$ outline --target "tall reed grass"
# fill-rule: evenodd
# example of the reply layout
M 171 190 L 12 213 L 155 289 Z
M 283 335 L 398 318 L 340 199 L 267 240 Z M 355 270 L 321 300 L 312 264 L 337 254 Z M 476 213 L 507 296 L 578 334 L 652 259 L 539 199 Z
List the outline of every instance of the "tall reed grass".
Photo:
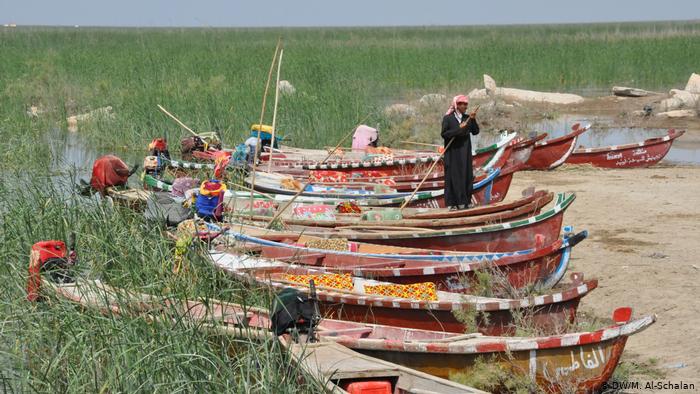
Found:
M 269 295 L 243 288 L 215 270 L 197 252 L 190 255 L 190 270 L 176 275 L 171 270 L 172 244 L 162 236 L 157 226 L 147 225 L 140 216 L 130 211 L 68 194 L 54 179 L 35 177 L 20 184 L 0 185 L 0 209 L 2 213 L 0 232 L 1 279 L 0 318 L 0 386 L 4 392 L 274 392 L 288 393 L 320 391 L 320 387 L 309 378 L 305 384 L 296 380 L 299 373 L 289 357 L 274 341 L 256 342 L 213 334 L 199 325 L 188 324 L 184 319 L 165 319 L 149 321 L 138 316 L 116 316 L 83 309 L 68 301 L 50 298 L 46 302 L 31 303 L 25 300 L 29 250 L 34 242 L 51 239 L 65 239 L 71 231 L 77 234 L 79 258 L 77 270 L 81 278 L 100 279 L 109 284 L 140 292 L 182 299 L 208 298 L 225 299 L 243 304 L 268 306 Z
M 38 148 L 25 146 L 52 127 L 65 127 L 65 117 L 111 104 L 117 114 L 114 121 L 82 126 L 81 133 L 97 146 L 141 146 L 155 136 L 167 133 L 172 139 L 186 134 L 156 109 L 156 104 L 162 104 L 196 130 L 221 129 L 227 143 L 240 142 L 250 125 L 258 120 L 265 79 L 277 38 L 282 37 L 285 49 L 282 77 L 296 86 L 296 94 L 281 98 L 278 122 L 279 131 L 292 137 L 292 143 L 309 146 L 333 145 L 364 117 L 369 124 L 382 123 L 384 106 L 395 101 L 419 98 L 422 93 L 462 93 L 482 85 L 482 74 L 489 73 L 503 86 L 570 91 L 609 87 L 615 84 L 662 90 L 682 86 L 700 62 L 700 22 L 481 27 L 236 29 L 173 29 L 21 28 L 0 30 L 0 48 L 4 56 L 0 69 L 0 137 L 11 147 L 18 148 L 23 156 Z M 39 105 L 51 111 L 33 121 L 26 118 L 25 111 L 28 105 Z M 273 99 L 266 112 L 271 116 Z

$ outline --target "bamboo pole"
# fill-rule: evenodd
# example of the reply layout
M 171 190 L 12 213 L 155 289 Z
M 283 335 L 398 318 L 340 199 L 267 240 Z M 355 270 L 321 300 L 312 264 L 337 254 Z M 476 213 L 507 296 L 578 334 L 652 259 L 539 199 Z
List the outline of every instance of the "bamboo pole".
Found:
M 407 144 L 419 145 L 423 146 L 438 147 L 438 148 L 442 146 L 441 145 L 435 144 L 423 143 L 419 142 L 407 141 L 400 141 L 400 143 Z
M 442 159 L 444 155 L 447 151 L 455 139 L 455 137 L 452 137 L 439 157 L 431 166 L 429 170 L 426 174 L 422 180 L 414 190 L 408 199 L 402 204 L 400 208 L 401 213 L 406 206 L 410 202 L 422 185 L 423 185 L 427 178 L 432 172 L 435 167 Z M 479 106 L 469 115 L 469 119 L 467 121 L 471 119 L 475 119 L 476 114 L 480 108 Z
M 270 221 L 266 227 L 268 228 L 274 223 L 276 219 L 280 217 L 283 212 L 296 200 L 306 188 L 306 187 L 313 182 L 309 181 L 282 207 Z M 356 128 L 353 128 L 349 133 L 342 138 L 334 148 L 330 151 L 326 157 L 321 163 L 325 163 L 335 152 L 344 142 L 347 138 L 353 134 Z M 370 113 L 358 123 L 362 124 L 372 114 Z
M 172 119 L 177 123 L 183 128 L 188 131 L 195 136 L 199 135 L 196 133 L 182 122 L 176 117 L 159 104 L 157 104 L 158 108 Z
M 281 37 L 278 41 L 268 74 L 268 76 L 264 92 L 262 103 L 260 118 L 258 125 L 260 129 L 262 128 L 264 118 L 267 96 L 272 75 L 281 43 Z M 260 136 L 261 130 L 259 130 L 258 130 L 253 160 L 253 165 L 251 179 L 251 186 L 250 203 L 252 208 L 254 200 L 254 194 L 255 180 L 257 165 L 257 159 L 260 148 Z
M 280 73 L 281 69 L 283 54 L 283 49 L 280 50 L 278 65 L 277 68 L 277 73 L 275 95 L 275 100 L 274 104 L 272 125 L 271 142 L 271 147 L 274 148 L 276 128 L 276 121 L 278 104 L 279 94 Z M 268 174 L 271 170 L 273 159 L 273 154 L 272 148 L 268 159 Z
M 409 198 L 404 201 L 400 208 L 401 213 L 406 206 L 412 199 L 424 183 L 428 177 L 432 172 L 436 166 L 442 159 L 445 153 L 449 148 L 456 137 L 452 137 L 446 146 L 444 150 L 440 154 L 439 159 L 435 160 L 429 169 L 426 174 L 418 185 L 413 191 Z

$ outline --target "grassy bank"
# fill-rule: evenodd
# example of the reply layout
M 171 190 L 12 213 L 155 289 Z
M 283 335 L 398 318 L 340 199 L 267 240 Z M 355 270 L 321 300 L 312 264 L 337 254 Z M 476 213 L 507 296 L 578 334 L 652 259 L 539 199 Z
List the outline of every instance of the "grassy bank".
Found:
M 141 144 L 168 129 L 174 137 L 183 133 L 155 108 L 159 102 L 197 130 L 221 129 L 227 141 L 239 141 L 250 124 L 258 120 L 264 81 L 278 36 L 283 38 L 285 50 L 282 78 L 291 81 L 298 93 L 281 99 L 278 128 L 294 137 L 293 143 L 316 146 L 331 145 L 364 117 L 371 124 L 382 122 L 381 110 L 387 104 L 433 92 L 451 94 L 480 87 L 483 72 L 492 75 L 502 86 L 571 91 L 609 87 L 613 84 L 632 85 L 650 89 L 681 87 L 700 62 L 700 23 L 665 23 L 484 27 L 298 29 L 78 29 L 21 28 L 0 30 L 0 46 L 4 60 L 0 67 L 0 130 L 4 141 L 16 146 L 22 141 L 18 136 L 34 137 L 53 127 L 63 127 L 64 117 L 111 104 L 117 114 L 114 121 L 84 127 L 81 132 L 90 136 L 93 143 L 104 146 Z M 33 103 L 52 111 L 36 120 L 26 120 L 25 109 Z

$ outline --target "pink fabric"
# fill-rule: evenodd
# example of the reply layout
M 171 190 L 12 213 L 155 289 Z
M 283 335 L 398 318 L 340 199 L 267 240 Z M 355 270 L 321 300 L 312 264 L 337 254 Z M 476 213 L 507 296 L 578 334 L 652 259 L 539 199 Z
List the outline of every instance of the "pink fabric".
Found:
M 464 95 L 458 95 L 453 98 L 453 99 L 452 103 L 449 108 L 445 114 L 445 115 L 449 115 L 454 113 L 456 111 L 457 103 L 462 102 L 468 103 L 469 101 L 468 97 Z
M 353 137 L 352 149 L 364 149 L 369 146 L 371 142 L 377 140 L 378 136 L 377 129 L 373 128 L 366 125 L 361 125 L 356 128 Z

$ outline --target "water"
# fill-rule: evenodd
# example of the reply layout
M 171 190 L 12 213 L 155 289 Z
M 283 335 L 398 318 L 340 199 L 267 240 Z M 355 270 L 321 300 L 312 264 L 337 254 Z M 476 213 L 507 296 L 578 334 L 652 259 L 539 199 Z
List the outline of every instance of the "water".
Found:
M 571 127 L 576 123 L 593 125 L 588 131 L 579 136 L 577 146 L 584 146 L 588 148 L 615 145 L 620 145 L 639 142 L 649 138 L 660 137 L 667 135 L 667 129 L 616 127 L 613 118 L 592 117 L 569 115 L 565 115 L 552 120 L 544 120 L 532 125 L 529 130 L 548 133 L 548 139 L 562 136 L 571 132 Z M 700 165 L 700 142 L 685 135 L 674 141 L 671 149 L 663 161 L 671 163 Z
M 66 132 L 57 129 L 47 132 L 47 138 L 51 151 L 51 164 L 50 171 L 55 182 L 62 185 L 69 178 L 75 177 L 75 180 L 82 179 L 89 181 L 91 176 L 92 168 L 94 161 L 101 156 L 108 154 L 113 154 L 119 157 L 130 167 L 136 164 L 141 164 L 146 154 L 146 149 L 136 149 L 127 151 L 92 147 L 83 139 L 79 133 Z M 139 187 L 138 172 L 129 178 L 129 186 Z

